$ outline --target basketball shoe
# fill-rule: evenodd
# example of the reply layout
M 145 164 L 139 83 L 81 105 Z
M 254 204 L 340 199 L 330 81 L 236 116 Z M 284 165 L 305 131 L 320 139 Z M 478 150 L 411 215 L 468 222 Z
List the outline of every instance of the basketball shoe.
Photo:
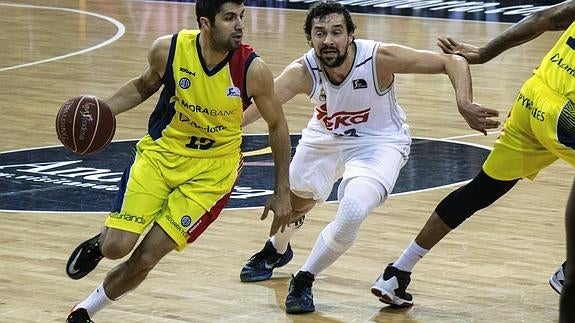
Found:
M 413 298 L 411 294 L 406 292 L 407 287 L 410 282 L 410 272 L 402 271 L 394 267 L 393 264 L 389 264 L 384 271 L 374 283 L 371 289 L 372 294 L 378 297 L 381 302 L 394 306 L 401 307 L 407 307 L 413 305 Z
M 99 247 L 101 246 L 99 241 L 101 233 L 82 243 L 73 251 L 68 260 L 66 267 L 66 272 L 69 277 L 76 280 L 82 278 L 92 271 L 103 257 Z
M 293 275 L 290 284 L 288 294 L 285 301 L 286 311 L 289 314 L 295 314 L 306 313 L 315 311 L 315 307 L 313 302 L 312 285 L 314 281 L 314 275 L 305 271 L 299 271 L 294 277 Z
M 240 280 L 243 282 L 253 282 L 266 280 L 272 277 L 273 269 L 286 265 L 293 257 L 293 252 L 289 243 L 286 252 L 283 254 L 279 254 L 269 239 L 267 240 L 263 249 L 257 253 L 253 255 L 247 263 L 242 269 L 240 275 Z
M 90 318 L 88 313 L 86 309 L 82 308 L 78 308 L 78 309 L 72 311 L 69 315 L 66 320 L 66 323 L 94 323 Z
M 562 265 L 557 268 L 554 274 L 550 277 L 549 282 L 550 286 L 559 294 L 561 294 L 561 293 L 565 278 L 564 273 L 565 265 L 565 261 Z

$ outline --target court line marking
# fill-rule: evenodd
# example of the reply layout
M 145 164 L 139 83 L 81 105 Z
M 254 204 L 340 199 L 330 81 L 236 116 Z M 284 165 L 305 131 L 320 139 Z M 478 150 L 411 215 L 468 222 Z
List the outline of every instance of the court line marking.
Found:
M 10 7 L 54 10 L 63 11 L 87 15 L 102 19 L 112 23 L 112 24 L 116 26 L 117 30 L 116 34 L 111 38 L 97 45 L 78 51 L 37 61 L 1 68 L 0 67 L 0 72 L 36 65 L 55 61 L 86 53 L 108 45 L 122 37 L 126 30 L 124 25 L 116 19 L 110 17 L 95 13 L 81 10 L 66 8 L 46 6 L 27 5 L 21 4 L 0 3 L 0 6 Z
M 443 138 L 437 138 L 413 136 L 412 138 L 422 140 L 439 141 L 476 147 L 488 150 L 492 150 L 492 147 L 474 143 L 458 141 L 453 139 L 481 136 L 483 134 L 477 133 L 478 134 L 473 134 Z M 107 211 L 89 211 L 85 212 L 79 211 L 48 211 L 26 210 L 14 210 L 0 209 L 0 212 L 9 213 L 31 213 L 54 214 L 64 214 L 78 215 L 91 214 L 107 214 Z M 457 182 L 439 186 L 399 193 L 393 193 L 389 196 L 398 196 L 423 192 L 446 188 L 455 186 L 459 186 L 468 183 L 471 179 L 465 181 Z M 51 145 L 47 146 L 35 147 L 5 151 L 1 151 L 0 155 L 9 153 L 54 148 L 59 148 L 64 147 L 61 145 Z M 225 208 L 226 211 L 245 210 L 262 209 L 264 206 L 256 206 L 252 207 Z M 140 139 L 123 139 L 121 140 L 113 140 L 113 142 L 138 141 Z M 268 134 L 244 134 L 244 136 L 257 136 L 266 135 Z M 336 203 L 339 201 L 335 200 L 324 202 L 326 204 Z M 290 133 L 290 135 L 301 135 L 301 133 Z M 496 132 L 488 132 L 488 134 L 496 134 L 499 132 L 495 131 Z

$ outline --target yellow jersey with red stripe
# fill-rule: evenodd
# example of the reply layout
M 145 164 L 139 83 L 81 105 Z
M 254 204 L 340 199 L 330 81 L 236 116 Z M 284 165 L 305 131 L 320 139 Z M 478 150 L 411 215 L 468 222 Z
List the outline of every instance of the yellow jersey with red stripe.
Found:
M 566 31 L 562 35 L 551 50 L 546 54 L 541 63 L 534 73 L 552 90 L 565 96 L 572 101 L 575 101 L 575 23 L 572 23 Z
M 149 120 L 148 133 L 138 144 L 140 149 L 167 151 L 179 155 L 193 157 L 218 157 L 235 155 L 240 151 L 243 110 L 249 105 L 250 101 L 246 94 L 246 75 L 250 64 L 257 55 L 249 45 L 244 44 L 229 53 L 225 59 L 213 68 L 209 69 L 202 58 L 198 30 L 182 30 L 172 37 L 167 66 L 163 79 L 164 87 L 156 107 Z

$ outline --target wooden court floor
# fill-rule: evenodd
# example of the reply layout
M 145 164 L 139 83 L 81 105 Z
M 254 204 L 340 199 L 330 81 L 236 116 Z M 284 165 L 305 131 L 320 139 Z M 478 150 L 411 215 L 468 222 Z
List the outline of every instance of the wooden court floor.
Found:
M 382 305 L 369 291 L 371 284 L 388 262 L 393 262 L 418 231 L 438 202 L 455 187 L 393 196 L 366 220 L 356 244 L 330 268 L 320 275 L 313 287 L 317 312 L 308 315 L 286 316 L 283 305 L 290 276 L 304 261 L 321 229 L 334 217 L 336 204 L 319 205 L 307 218 L 306 224 L 293 241 L 295 256 L 291 263 L 278 270 L 271 281 L 252 284 L 240 284 L 238 275 L 243 264 L 265 241 L 269 222 L 259 222 L 260 209 L 224 211 L 217 222 L 185 252 L 169 254 L 138 289 L 95 316 L 95 322 L 435 322 L 556 322 L 558 297 L 548 285 L 548 279 L 564 256 L 564 204 L 574 171 L 561 161 L 542 172 L 534 182 L 524 181 L 491 208 L 482 211 L 439 244 L 415 269 L 410 288 L 417 304 L 409 310 L 395 310 Z M 85 92 L 105 97 L 144 68 L 147 48 L 156 37 L 185 28 L 197 28 L 193 5 L 157 2 L 106 0 L 0 0 L 0 134 L 0 151 L 58 145 L 53 123 L 57 109 L 65 99 Z M 90 276 L 74 282 L 63 273 L 67 257 L 77 244 L 99 231 L 106 214 L 2 212 L 0 216 L 0 322 L 63 322 L 71 307 L 91 292 L 117 262 L 104 260 Z M 498 133 L 481 136 L 469 129 L 457 112 L 449 80 L 446 76 L 398 75 L 397 97 L 405 110 L 415 137 L 457 140 L 491 147 Z M 353 15 L 358 28 L 356 36 L 436 51 L 435 40 L 438 35 L 449 35 L 480 45 L 509 26 L 504 24 L 365 15 Z M 520 48 L 513 49 L 486 65 L 472 67 L 476 101 L 500 111 L 502 121 L 518 89 L 559 34 L 551 32 Z M 246 42 L 253 45 L 275 74 L 308 49 L 302 30 L 305 12 L 249 7 L 246 14 Z M 156 101 L 156 95 L 140 107 L 119 116 L 116 139 L 135 139 L 145 134 L 148 117 Z M 297 133 L 304 127 L 313 110 L 305 97 L 298 97 L 284 107 L 291 131 Z M 266 126 L 261 121 L 246 128 L 246 133 L 265 133 Z M 123 27 L 126 33 L 115 40 Z

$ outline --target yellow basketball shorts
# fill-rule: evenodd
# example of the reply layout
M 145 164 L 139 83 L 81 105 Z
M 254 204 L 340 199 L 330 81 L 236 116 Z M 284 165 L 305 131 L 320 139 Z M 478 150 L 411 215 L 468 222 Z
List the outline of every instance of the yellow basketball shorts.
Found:
M 484 172 L 493 178 L 500 180 L 511 180 L 526 177 L 533 180 L 538 172 L 558 159 L 562 159 L 575 167 L 575 106 L 572 101 L 547 87 L 537 76 L 533 76 L 524 83 L 512 107 L 501 133 L 483 166 Z
M 192 242 L 217 218 L 231 195 L 234 185 L 240 174 L 243 160 L 240 151 L 235 157 L 215 158 L 193 158 L 160 151 L 144 150 L 137 148 L 133 162 L 124 173 L 113 209 L 104 223 L 108 227 L 141 234 L 146 230 L 151 223 L 157 222 L 177 244 L 177 250 L 182 251 L 187 244 Z

